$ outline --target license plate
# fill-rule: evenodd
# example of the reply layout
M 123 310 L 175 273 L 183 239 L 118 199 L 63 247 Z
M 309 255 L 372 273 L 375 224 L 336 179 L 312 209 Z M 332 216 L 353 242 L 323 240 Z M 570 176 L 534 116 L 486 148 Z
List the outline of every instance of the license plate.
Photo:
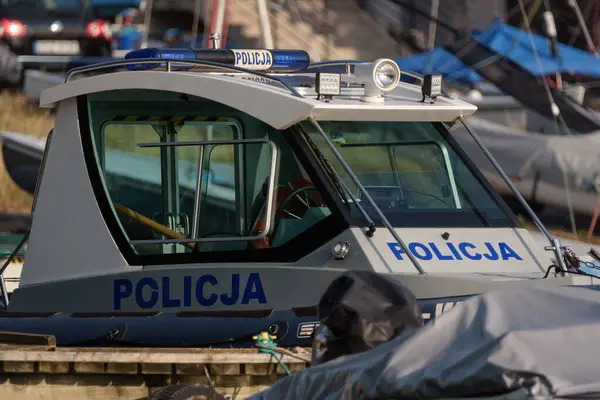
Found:
M 37 54 L 51 54 L 74 55 L 78 55 L 80 51 L 79 41 L 59 41 L 45 40 L 42 40 L 34 42 L 34 52 Z

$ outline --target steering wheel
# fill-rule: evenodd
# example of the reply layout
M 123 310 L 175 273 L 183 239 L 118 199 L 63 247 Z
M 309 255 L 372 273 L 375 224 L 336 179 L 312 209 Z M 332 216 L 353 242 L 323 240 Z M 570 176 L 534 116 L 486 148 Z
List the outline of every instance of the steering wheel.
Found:
M 320 207 L 325 203 L 310 179 L 304 178 L 299 178 L 291 181 L 286 185 L 281 185 L 276 188 L 276 199 L 275 210 L 272 215 L 275 225 L 271 234 L 262 239 L 256 240 L 252 242 L 254 248 L 258 249 L 270 247 L 270 241 L 269 237 L 274 237 L 275 232 L 281 220 L 291 218 L 301 220 L 309 209 L 315 206 Z M 265 227 L 265 223 L 262 219 L 258 218 L 252 231 L 253 236 L 259 234 Z M 306 194 L 311 190 L 316 192 L 312 197 Z M 300 196 L 301 192 L 306 195 Z
M 322 208 L 325 204 L 316 187 L 311 184 L 296 189 L 289 194 L 282 201 L 275 213 L 275 221 L 271 236 L 274 238 L 282 220 L 283 219 L 293 219 L 302 220 L 309 210 L 310 208 L 315 207 Z M 311 198 L 308 194 L 311 191 L 316 192 Z M 290 207 L 294 209 L 294 212 L 290 211 Z M 303 212 L 298 212 L 297 210 L 301 210 Z M 300 196 L 303 192 L 304 196 Z

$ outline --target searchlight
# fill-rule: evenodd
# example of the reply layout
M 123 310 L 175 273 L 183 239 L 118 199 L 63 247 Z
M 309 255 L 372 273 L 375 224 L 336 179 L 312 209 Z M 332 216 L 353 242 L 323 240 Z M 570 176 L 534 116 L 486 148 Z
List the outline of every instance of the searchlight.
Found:
M 364 96 L 360 97 L 362 102 L 379 103 L 383 102 L 383 94 L 392 90 L 397 86 L 400 81 L 401 71 L 398 65 L 391 59 L 382 58 L 372 63 L 365 63 L 357 64 L 354 69 L 355 78 L 364 83 Z

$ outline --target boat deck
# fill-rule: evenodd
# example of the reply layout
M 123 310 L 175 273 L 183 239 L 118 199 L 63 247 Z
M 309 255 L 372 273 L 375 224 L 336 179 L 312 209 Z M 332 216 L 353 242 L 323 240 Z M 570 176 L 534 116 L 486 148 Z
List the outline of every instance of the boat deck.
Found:
M 54 336 L 13 334 L 0 332 L 0 359 L 2 363 L 0 371 L 0 398 L 8 398 L 16 400 L 36 398 L 43 399 L 72 399 L 93 398 L 97 400 L 114 399 L 145 399 L 155 391 L 167 385 L 179 383 L 200 383 L 214 386 L 218 393 L 240 399 L 265 389 L 284 376 L 286 372 L 271 355 L 259 353 L 257 349 L 189 348 L 58 348 Z M 280 359 L 292 373 L 309 367 L 310 349 L 294 349 Z

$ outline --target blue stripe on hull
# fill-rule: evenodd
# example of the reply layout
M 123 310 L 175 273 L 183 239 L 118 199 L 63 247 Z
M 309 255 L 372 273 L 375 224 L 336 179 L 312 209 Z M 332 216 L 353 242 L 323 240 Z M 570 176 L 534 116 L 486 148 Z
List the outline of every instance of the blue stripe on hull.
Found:
M 298 317 L 293 311 L 280 311 L 263 318 L 177 316 L 176 314 L 160 314 L 152 316 L 94 317 L 74 317 L 67 314 L 58 314 L 48 317 L 0 317 L 0 331 L 21 332 L 55 335 L 57 339 L 57 344 L 61 346 L 111 346 L 115 347 L 132 346 L 191 347 L 209 346 L 244 347 L 253 346 L 252 335 L 276 326 L 277 330 L 278 343 L 283 346 L 310 346 L 312 341 L 312 332 L 320 325 L 316 316 Z M 470 296 L 424 299 L 419 301 L 425 323 L 429 322 Z

